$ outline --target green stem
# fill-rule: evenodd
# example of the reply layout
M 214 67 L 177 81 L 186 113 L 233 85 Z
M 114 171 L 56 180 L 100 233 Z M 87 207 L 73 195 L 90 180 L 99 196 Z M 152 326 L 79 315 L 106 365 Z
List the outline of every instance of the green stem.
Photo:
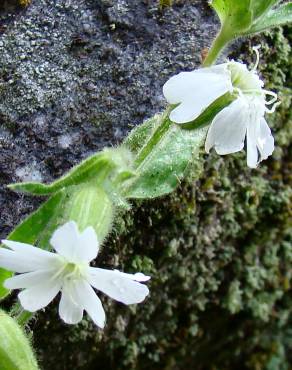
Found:
M 159 142 L 169 128 L 172 124 L 172 123 L 169 119 L 169 114 L 172 108 L 170 107 L 168 108 L 167 108 L 161 119 L 161 121 L 149 140 L 148 140 L 146 144 L 137 155 L 136 159 L 135 160 L 135 166 L 138 167 L 145 159 L 151 152 L 153 149 Z
M 203 63 L 203 67 L 208 67 L 215 63 L 216 60 L 224 48 L 228 43 L 231 40 L 230 35 L 228 38 L 228 32 L 227 32 L 222 28 L 217 36 L 213 42 L 208 54 L 206 58 Z
M 10 312 L 10 315 L 17 321 L 20 326 L 24 326 L 32 319 L 34 314 L 30 312 L 23 309 L 19 302 L 16 302 L 13 306 Z

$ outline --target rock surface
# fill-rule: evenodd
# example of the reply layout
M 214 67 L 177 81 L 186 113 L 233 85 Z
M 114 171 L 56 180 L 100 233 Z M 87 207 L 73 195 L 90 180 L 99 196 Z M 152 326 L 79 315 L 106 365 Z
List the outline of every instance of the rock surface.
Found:
M 277 30 L 260 40 L 265 58 L 262 69 L 272 88 L 280 90 L 283 97 L 282 108 L 274 119 L 274 127 L 278 148 L 273 158 L 256 171 L 246 169 L 244 152 L 222 160 L 215 155 L 208 156 L 204 164 L 205 172 L 198 181 L 182 186 L 177 193 L 164 199 L 135 205 L 131 214 L 123 219 L 98 262 L 105 266 L 122 268 L 129 272 L 137 270 L 152 274 L 151 296 L 143 306 L 124 307 L 103 297 L 109 322 L 104 332 L 98 331 L 87 319 L 75 327 L 67 327 L 60 322 L 54 305 L 38 316 L 38 320 L 31 324 L 42 370 L 93 369 L 219 369 L 289 369 L 292 337 L 289 327 L 291 312 L 290 265 L 292 261 L 291 232 L 291 197 L 291 130 L 289 126 L 289 91 L 282 87 L 292 68 L 288 59 L 289 30 Z M 168 77 L 183 69 L 190 70 L 200 64 L 201 50 L 210 44 L 219 24 L 204 0 L 175 1 L 173 6 L 160 11 L 157 0 L 33 0 L 28 7 L 22 8 L 12 1 L 5 1 L 0 7 L 0 101 L 1 237 L 6 236 L 23 217 L 37 207 L 41 200 L 13 193 L 4 188 L 7 183 L 26 180 L 51 181 L 96 150 L 119 143 L 134 126 L 161 110 L 165 105 L 161 88 Z
M 19 9 L 9 1 L 4 5 L 0 17 L 1 30 L 0 47 L 0 109 L 1 129 L 0 138 L 1 184 L 31 179 L 49 181 L 62 174 L 74 164 L 100 148 L 120 143 L 130 129 L 163 108 L 162 86 L 167 78 L 183 68 L 191 69 L 200 63 L 200 51 L 209 44 L 216 28 L 211 11 L 203 1 L 194 6 L 190 2 L 159 12 L 157 1 L 107 1 L 86 0 L 82 1 L 58 0 L 53 2 L 41 0 L 32 2 L 27 8 Z M 7 207 L 8 212 L 1 213 L 2 236 L 12 228 L 29 206 L 24 199 L 1 190 L 1 196 Z M 21 202 L 25 202 L 13 208 L 14 201 Z

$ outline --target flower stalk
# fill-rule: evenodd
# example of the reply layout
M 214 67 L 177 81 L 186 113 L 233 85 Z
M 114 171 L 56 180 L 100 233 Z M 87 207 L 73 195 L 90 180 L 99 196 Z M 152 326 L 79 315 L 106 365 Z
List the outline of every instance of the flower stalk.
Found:
M 208 67 L 214 64 L 220 55 L 223 50 L 231 40 L 231 39 L 232 38 L 228 37 L 228 33 L 225 32 L 223 26 L 213 42 L 206 57 L 203 61 L 202 65 L 204 66 L 202 67 Z

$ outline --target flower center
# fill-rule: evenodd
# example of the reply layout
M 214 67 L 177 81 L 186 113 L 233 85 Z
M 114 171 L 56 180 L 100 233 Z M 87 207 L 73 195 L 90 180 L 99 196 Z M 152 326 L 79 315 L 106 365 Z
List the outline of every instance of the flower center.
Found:
M 86 274 L 86 270 L 88 266 L 87 264 L 81 264 L 83 263 L 77 264 L 72 262 L 68 262 L 64 261 L 63 265 L 61 268 L 54 277 L 61 277 L 63 281 L 64 280 L 70 281 L 74 280 L 78 280 L 85 276 Z
M 249 71 L 245 65 L 237 62 L 232 61 L 228 63 L 228 67 L 231 73 L 231 78 L 233 87 L 240 90 L 244 94 L 260 95 L 263 96 L 262 88 L 264 84 L 260 79 L 258 75 L 253 71 Z
M 228 62 L 228 68 L 231 73 L 231 79 L 235 94 L 236 94 L 240 97 L 246 97 L 248 102 L 255 101 L 258 108 L 262 106 L 263 112 L 273 113 L 279 104 L 277 94 L 272 91 L 264 90 L 264 82 L 261 80 L 256 72 L 256 69 L 259 63 L 259 53 L 258 51 L 259 47 L 255 47 L 254 50 L 256 53 L 257 59 L 254 68 L 250 71 L 245 64 L 233 61 Z M 272 97 L 268 100 L 267 100 L 266 96 Z M 271 106 L 271 108 L 267 108 L 267 106 Z

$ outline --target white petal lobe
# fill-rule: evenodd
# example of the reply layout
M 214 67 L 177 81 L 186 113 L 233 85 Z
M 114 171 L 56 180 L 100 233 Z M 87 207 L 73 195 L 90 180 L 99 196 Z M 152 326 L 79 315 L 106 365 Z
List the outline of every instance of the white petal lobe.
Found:
M 57 280 L 50 280 L 45 283 L 41 283 L 37 285 L 30 288 L 26 289 L 19 293 L 18 297 L 23 308 L 28 311 L 33 312 L 45 307 L 53 300 L 58 293 L 61 287 L 61 282 Z
M 260 128 L 259 137 L 257 141 L 258 145 L 258 149 L 260 153 L 261 158 L 260 159 L 261 161 L 267 159 L 273 153 L 274 149 L 274 139 L 271 133 L 271 131 L 265 119 L 261 117 L 260 124 Z
M 74 221 L 70 221 L 65 224 L 57 229 L 53 234 L 52 239 L 51 237 L 50 243 L 54 248 L 57 252 L 59 254 L 71 261 L 74 254 L 75 246 L 77 241 L 79 237 L 79 233 L 77 225 Z
M 118 272 L 121 276 L 127 277 L 129 279 L 140 282 L 145 282 L 151 279 L 151 277 L 144 274 L 140 272 L 133 274 L 132 274 L 121 272 L 117 270 L 113 270 L 114 272 Z
M 87 227 L 80 235 L 76 248 L 76 259 L 80 261 L 84 261 L 89 262 L 97 257 L 99 244 L 98 242 L 96 233 L 93 227 Z
M 14 272 L 25 272 L 34 271 L 38 269 L 47 269 L 53 266 L 57 266 L 59 262 L 58 256 L 53 253 L 48 252 L 36 247 L 23 243 L 7 240 L 3 240 L 2 243 L 10 248 L 11 250 L 4 248 L 0 248 L 0 266 Z
M 134 275 L 130 276 L 132 277 L 127 276 L 131 274 L 122 273 L 116 270 L 112 271 L 104 269 L 94 268 L 89 269 L 90 272 L 89 283 L 97 289 L 101 291 L 112 298 L 127 305 L 134 304 L 142 302 L 149 293 L 148 287 L 136 281 Z M 145 274 L 142 281 L 145 281 Z M 142 277 L 141 276 L 137 276 L 138 279 Z
M 39 271 L 29 272 L 14 276 L 5 280 L 4 284 L 5 288 L 10 289 L 17 289 L 30 288 L 36 286 L 40 284 L 46 284 L 47 281 L 51 278 L 54 273 L 53 271 L 43 270 L 37 270 Z
M 179 123 L 189 122 L 195 119 L 212 103 L 221 96 L 232 90 L 230 74 L 226 69 L 226 73 L 218 73 L 218 71 L 222 69 L 216 68 L 212 73 L 208 68 L 190 72 L 183 72 L 169 79 L 165 84 L 163 88 L 163 92 L 165 97 L 170 104 L 182 103 L 172 111 L 169 118 L 174 122 Z
M 74 288 L 69 284 L 65 284 L 62 289 L 62 293 L 61 298 L 59 305 L 59 314 L 61 318 L 65 323 L 70 324 L 76 324 L 80 322 L 82 320 L 83 316 L 83 306 L 79 303 L 78 298 L 77 296 L 76 298 L 76 288 Z
M 90 285 L 85 281 L 80 281 L 74 285 L 74 293 L 75 297 L 78 297 L 78 303 L 83 306 L 83 307 L 94 322 L 98 327 L 103 328 L 105 324 L 105 313 L 100 300 Z
M 247 123 L 246 110 L 248 106 L 244 99 L 238 98 L 227 107 L 218 113 L 211 124 L 206 138 L 205 147 L 206 153 L 214 146 L 217 153 L 223 155 L 237 152 L 243 149 L 247 128 Z
M 85 262 L 89 262 L 97 256 L 98 250 L 98 243 L 96 234 L 93 228 L 91 227 L 86 228 L 82 233 L 79 233 L 77 225 L 74 221 L 70 221 L 56 230 L 53 235 L 50 242 L 51 244 L 58 253 L 64 257 L 69 261 L 75 263 Z

